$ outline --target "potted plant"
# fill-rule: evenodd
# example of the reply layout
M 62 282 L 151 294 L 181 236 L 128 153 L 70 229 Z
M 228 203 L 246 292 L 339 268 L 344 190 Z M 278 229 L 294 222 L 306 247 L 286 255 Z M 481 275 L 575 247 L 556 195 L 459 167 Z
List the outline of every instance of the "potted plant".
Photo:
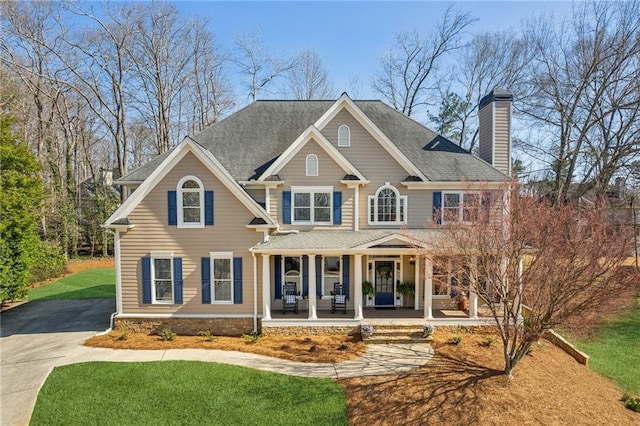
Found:
M 369 324 L 361 324 L 361 335 L 363 338 L 366 337 L 370 337 L 372 336 L 374 332 L 374 327 Z
M 373 298 L 375 295 L 375 289 L 372 283 L 372 282 L 366 280 L 362 282 L 362 292 L 364 297 L 365 295 L 366 302 L 366 306 L 373 306 L 374 304 Z
M 433 340 L 433 339 L 432 335 L 435 329 L 435 328 L 432 324 L 428 323 L 425 323 L 423 326 L 423 337 L 427 340 Z
M 415 285 L 413 282 L 405 281 L 396 285 L 396 289 L 397 293 L 401 294 L 404 304 L 408 304 L 410 307 L 413 302 L 413 297 L 415 294 Z

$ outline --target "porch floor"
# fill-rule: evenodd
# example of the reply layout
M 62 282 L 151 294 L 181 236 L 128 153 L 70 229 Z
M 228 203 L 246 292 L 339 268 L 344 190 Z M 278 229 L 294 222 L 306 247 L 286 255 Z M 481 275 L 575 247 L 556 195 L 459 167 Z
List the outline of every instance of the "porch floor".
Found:
M 330 323 L 337 325 L 341 323 L 346 324 L 370 323 L 375 324 L 421 325 L 425 322 L 423 309 L 418 310 L 403 307 L 391 308 L 376 308 L 368 307 L 363 309 L 363 320 L 354 320 L 355 310 L 339 311 L 334 312 L 322 310 L 317 312 L 317 322 Z M 470 318 L 466 312 L 458 310 L 432 310 L 433 319 L 428 321 L 442 325 L 479 325 L 492 323 L 493 317 L 480 316 L 476 318 Z M 271 312 L 271 320 L 263 321 L 275 325 L 299 324 L 304 321 L 308 321 L 308 310 L 300 310 L 297 314 L 291 311 L 284 313 L 276 309 Z

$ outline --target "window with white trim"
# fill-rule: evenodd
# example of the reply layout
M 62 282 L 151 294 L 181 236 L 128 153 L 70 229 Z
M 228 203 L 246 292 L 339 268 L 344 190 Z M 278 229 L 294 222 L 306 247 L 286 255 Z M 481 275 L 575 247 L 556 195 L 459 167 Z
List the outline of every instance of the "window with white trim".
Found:
M 479 211 L 481 202 L 480 193 L 476 192 L 442 192 L 442 223 L 453 222 L 459 222 L 470 223 L 478 221 L 479 217 Z
M 282 262 L 283 262 L 282 272 L 283 276 L 282 278 L 283 292 L 284 295 L 284 286 L 287 284 L 296 284 L 296 292 L 301 294 L 302 290 L 302 265 L 300 257 L 295 257 L 283 256 Z
M 452 256 L 450 257 L 440 257 L 435 259 L 433 265 L 433 289 L 432 294 L 435 296 L 441 296 L 444 298 L 455 298 L 461 292 L 468 296 L 470 275 L 469 267 L 465 264 L 463 256 Z
M 163 303 L 172 304 L 174 299 L 173 284 L 173 257 L 169 254 L 151 254 L 151 285 L 152 303 Z
M 185 176 L 179 181 L 177 186 L 178 220 L 178 227 L 196 227 L 194 228 L 204 227 L 204 187 L 200 179 L 194 176 Z
M 339 256 L 323 256 L 323 270 L 322 277 L 323 281 L 322 288 L 323 289 L 322 294 L 324 296 L 329 296 L 334 289 L 334 283 L 341 283 L 342 279 L 342 258 Z
M 306 158 L 306 176 L 318 176 L 318 157 L 314 154 L 309 154 Z
M 385 185 L 379 188 L 374 196 L 368 196 L 369 206 L 369 211 L 368 224 L 406 224 L 407 220 L 406 214 L 407 204 L 407 196 L 401 196 L 396 188 L 391 185 L 387 182 Z
M 340 125 L 338 128 L 338 146 L 341 147 L 349 147 L 350 145 L 350 128 L 346 125 Z
M 332 203 L 333 187 L 291 187 L 292 199 L 292 223 L 297 224 L 332 224 Z
M 233 252 L 211 252 L 210 255 L 211 275 L 212 279 L 211 284 L 211 299 L 212 303 L 233 303 Z

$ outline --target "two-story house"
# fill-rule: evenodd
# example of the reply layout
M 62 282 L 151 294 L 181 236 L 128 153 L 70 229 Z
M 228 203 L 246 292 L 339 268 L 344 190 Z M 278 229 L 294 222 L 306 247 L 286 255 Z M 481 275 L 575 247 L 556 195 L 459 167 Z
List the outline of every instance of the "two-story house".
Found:
M 180 333 L 211 329 L 215 334 L 238 334 L 279 327 L 348 328 L 383 316 L 457 324 L 478 324 L 478 301 L 471 293 L 469 312 L 451 317 L 441 314 L 455 308 L 452 297 L 457 282 L 455 265 L 434 267 L 425 252 L 442 222 L 454 216 L 463 221 L 477 208 L 480 188 L 499 190 L 510 175 L 511 93 L 496 88 L 480 104 L 480 159 L 380 101 L 354 101 L 344 94 L 336 101 L 257 101 L 195 135 L 187 136 L 178 146 L 117 181 L 135 191 L 103 225 L 115 230 L 117 304 L 116 325 L 148 330 L 165 323 Z M 403 301 L 397 287 L 402 283 L 415 286 L 410 306 L 392 312 Z M 363 294 L 363 283 L 376 291 Z

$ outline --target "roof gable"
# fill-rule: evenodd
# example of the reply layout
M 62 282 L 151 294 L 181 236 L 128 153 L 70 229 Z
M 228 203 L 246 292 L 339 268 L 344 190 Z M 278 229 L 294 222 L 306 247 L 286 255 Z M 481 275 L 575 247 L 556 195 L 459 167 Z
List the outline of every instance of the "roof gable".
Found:
M 356 176 L 360 180 L 366 180 L 364 176 L 337 150 L 315 126 L 311 125 L 266 169 L 258 179 L 259 181 L 263 181 L 270 176 L 275 175 L 292 159 L 309 141 L 314 140 L 347 174 Z
M 211 153 L 187 137 L 173 150 L 160 163 L 124 203 L 106 220 L 104 226 L 110 226 L 118 223 L 127 217 L 171 170 L 190 152 L 206 166 L 209 171 L 233 194 L 237 197 L 242 204 L 255 216 L 264 220 L 266 224 L 276 226 L 271 218 L 238 184 Z
M 341 110 L 345 109 L 366 129 L 373 137 L 405 170 L 410 175 L 418 176 L 424 180 L 428 179 L 409 159 L 379 128 L 349 97 L 345 92 L 314 124 L 320 131 L 333 120 Z

